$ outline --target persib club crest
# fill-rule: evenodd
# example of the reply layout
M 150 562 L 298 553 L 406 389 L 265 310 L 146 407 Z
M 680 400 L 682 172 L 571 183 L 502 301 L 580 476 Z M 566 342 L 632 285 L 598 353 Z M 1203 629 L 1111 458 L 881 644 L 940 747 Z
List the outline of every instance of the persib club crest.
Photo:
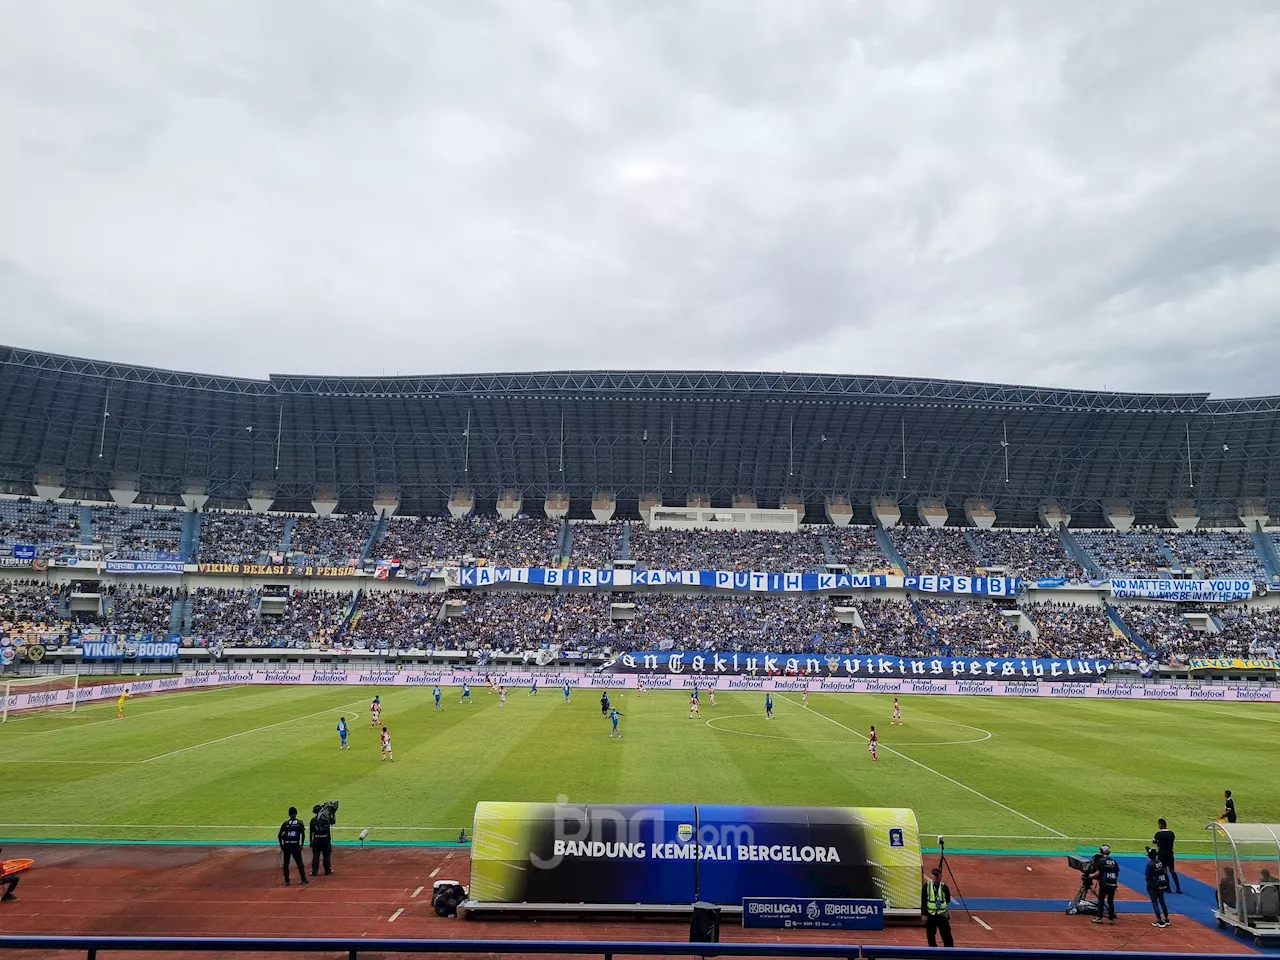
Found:
M 693 838 L 694 830 L 692 824 L 683 823 L 678 825 L 677 835 L 680 842 L 685 843 L 689 842 Z
M 827 656 L 825 658 L 828 670 L 833 674 L 838 672 L 840 664 L 839 658 L 834 656 Z
M 811 921 L 819 920 L 821 915 L 820 909 L 816 903 L 811 901 L 808 905 L 806 911 L 806 918 Z

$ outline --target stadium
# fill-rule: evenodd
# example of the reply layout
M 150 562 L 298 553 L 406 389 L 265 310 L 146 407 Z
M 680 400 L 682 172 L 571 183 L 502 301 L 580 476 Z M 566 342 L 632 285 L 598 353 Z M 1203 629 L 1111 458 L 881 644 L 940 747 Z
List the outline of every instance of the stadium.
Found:
M 964 945 L 1213 952 L 1247 951 L 1231 927 L 1267 942 L 1278 848 L 1217 825 L 1230 789 L 1246 825 L 1280 822 L 1273 755 L 1280 623 L 1276 477 L 1280 398 L 1217 400 L 1203 394 L 1119 394 L 958 382 L 828 375 L 607 371 L 371 378 L 284 376 L 250 380 L 133 367 L 4 347 L 0 351 L 0 628 L 5 685 L 0 840 L 22 879 L 17 902 L 3 904 L 6 934 L 57 934 L 43 907 L 75 889 L 77 933 L 174 936 L 247 934 L 316 932 L 335 938 L 510 937 L 664 940 L 700 895 L 727 910 L 723 940 L 756 941 L 728 924 L 752 897 L 825 897 L 839 911 L 876 890 L 876 915 L 918 917 L 921 874 L 944 851 Z M 336 798 L 334 875 L 284 887 L 275 818 Z M 1177 831 L 1180 884 L 1171 927 L 1152 927 L 1141 874 L 1159 817 Z M 1106 843 L 1120 862 L 1119 924 L 1098 929 L 1079 913 L 1080 873 L 1063 858 L 1091 856 Z M 899 950 L 922 939 L 910 923 L 844 935 L 795 923 L 785 943 L 820 950 L 844 937 Z M 628 819 L 642 808 L 667 825 L 599 837 L 601 808 Z M 465 886 L 464 924 L 438 916 L 433 890 L 444 879 Z M 571 826 L 587 832 L 555 848 L 558 867 L 538 871 L 540 840 Z M 848 865 L 847 836 L 873 846 L 887 830 L 887 848 Z M 751 828 L 762 843 L 707 840 Z

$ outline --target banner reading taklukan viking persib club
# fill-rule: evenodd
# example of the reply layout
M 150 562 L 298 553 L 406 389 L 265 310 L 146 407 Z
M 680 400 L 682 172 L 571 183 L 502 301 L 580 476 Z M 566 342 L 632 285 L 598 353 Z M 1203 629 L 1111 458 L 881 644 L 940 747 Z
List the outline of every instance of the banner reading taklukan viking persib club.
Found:
M 1224 578 L 1211 580 L 1129 579 L 1110 579 L 1109 584 L 1111 595 L 1116 598 L 1128 598 L 1178 602 L 1233 602 L 1250 599 L 1254 591 L 1254 583 L 1251 579 Z
M 482 903 L 685 905 L 700 900 L 735 906 L 750 897 L 861 898 L 882 900 L 887 912 L 919 912 L 921 856 L 915 813 L 908 809 L 517 803 L 479 803 L 476 809 L 471 850 L 470 899 Z
M 913 658 L 871 655 L 840 655 L 785 653 L 717 653 L 702 651 L 639 651 L 624 654 L 599 667 L 597 672 L 698 676 L 809 677 L 820 680 L 826 677 L 840 677 L 874 679 L 936 679 L 1049 680 L 1063 682 L 1090 682 L 1103 680 L 1111 661 L 1096 659 L 977 658 L 949 657 Z
M 564 587 L 651 587 L 670 586 L 750 592 L 774 593 L 869 589 L 905 589 L 928 593 L 1013 597 L 1022 590 L 1021 577 L 918 576 L 848 573 L 782 573 L 711 570 L 645 570 L 568 568 L 463 567 L 446 569 L 446 583 L 452 587 L 485 587 L 511 583 Z

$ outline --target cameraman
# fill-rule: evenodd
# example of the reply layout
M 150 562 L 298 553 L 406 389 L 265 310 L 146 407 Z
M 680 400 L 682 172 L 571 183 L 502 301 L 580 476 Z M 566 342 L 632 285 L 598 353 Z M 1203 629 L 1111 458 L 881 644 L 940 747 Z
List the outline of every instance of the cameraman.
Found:
M 1098 853 L 1094 855 L 1086 872 L 1086 876 L 1096 878 L 1098 886 L 1098 912 L 1091 922 L 1098 924 L 1102 924 L 1104 915 L 1108 914 L 1110 923 L 1114 924 L 1116 920 L 1115 899 L 1117 891 L 1120 867 L 1117 861 L 1112 857 L 1110 845 L 1102 845 Z
M 318 804 L 313 807 L 313 816 L 309 823 L 309 840 L 312 853 L 311 876 L 317 876 L 322 858 L 325 876 L 332 875 L 331 860 L 331 835 L 332 827 L 336 821 L 337 801 L 331 801 L 324 804 Z

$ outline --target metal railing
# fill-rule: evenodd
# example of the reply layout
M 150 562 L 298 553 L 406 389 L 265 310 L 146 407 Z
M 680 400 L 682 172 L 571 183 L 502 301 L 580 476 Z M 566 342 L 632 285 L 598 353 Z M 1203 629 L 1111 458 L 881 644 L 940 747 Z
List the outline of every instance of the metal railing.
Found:
M 357 960 L 361 954 L 433 954 L 570 955 L 600 957 L 606 960 L 629 956 L 759 958 L 842 958 L 846 960 L 923 960 L 940 956 L 937 948 L 885 945 L 831 944 L 692 943 L 680 941 L 425 940 L 396 939 L 224 937 L 160 937 L 13 935 L 0 937 L 0 958 L 8 950 L 75 951 L 95 960 L 99 951 L 126 952 L 260 953 L 279 952 L 332 956 L 345 953 L 349 960 Z M 945 951 L 946 960 L 1081 960 L 1111 955 L 1132 960 L 1239 960 L 1239 954 L 1205 954 L 1162 952 L 1113 954 L 1109 951 L 1043 950 L 950 948 Z

